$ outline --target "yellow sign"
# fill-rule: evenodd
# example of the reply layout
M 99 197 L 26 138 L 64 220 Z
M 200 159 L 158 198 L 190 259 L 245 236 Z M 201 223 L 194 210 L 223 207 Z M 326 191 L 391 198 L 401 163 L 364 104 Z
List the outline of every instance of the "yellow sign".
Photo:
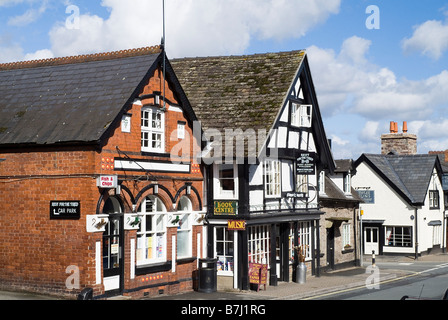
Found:
M 242 231 L 246 230 L 246 221 L 244 220 L 228 220 L 228 230 L 238 231 Z

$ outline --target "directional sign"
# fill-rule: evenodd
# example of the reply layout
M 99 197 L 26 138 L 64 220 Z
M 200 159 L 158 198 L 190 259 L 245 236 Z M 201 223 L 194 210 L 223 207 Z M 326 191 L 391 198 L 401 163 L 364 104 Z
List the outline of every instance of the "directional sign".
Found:
M 80 201 L 75 201 L 71 200 L 65 201 L 61 201 L 50 201 L 50 220 L 75 220 L 80 219 Z

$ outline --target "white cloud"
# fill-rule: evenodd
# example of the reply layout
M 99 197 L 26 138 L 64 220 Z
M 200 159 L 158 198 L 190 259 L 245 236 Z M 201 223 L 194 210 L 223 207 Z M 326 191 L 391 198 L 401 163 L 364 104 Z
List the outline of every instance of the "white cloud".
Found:
M 174 0 L 166 2 L 166 30 L 167 52 L 170 57 L 242 54 L 253 38 L 281 40 L 285 38 L 299 38 L 319 23 L 323 23 L 330 15 L 338 13 L 341 0 L 230 0 L 223 2 L 204 0 Z M 53 52 L 57 55 L 69 55 L 100 51 L 105 51 L 159 44 L 162 34 L 162 2 L 157 0 L 134 0 L 130 1 L 114 0 L 103 0 L 101 5 L 110 9 L 110 16 L 103 18 L 81 12 L 79 29 L 67 29 L 63 23 L 56 24 L 50 32 Z M 302 9 L 297 11 L 299 4 Z
M 431 58 L 437 60 L 441 57 L 444 51 L 448 50 L 448 25 L 440 21 L 430 20 L 416 27 L 411 38 L 405 38 L 402 43 L 403 50 L 406 52 L 418 51 Z
M 371 120 L 378 120 L 386 118 L 404 120 L 412 120 L 427 119 L 439 110 L 447 107 L 448 100 L 445 93 L 448 84 L 448 71 L 444 70 L 439 74 L 429 78 L 416 81 L 412 81 L 405 79 L 398 79 L 392 70 L 367 63 L 366 55 L 370 45 L 370 41 L 357 37 L 352 37 L 345 40 L 339 53 L 332 50 L 312 46 L 307 49 L 320 106 L 327 115 L 332 115 L 342 111 L 357 114 Z
M 39 50 L 33 53 L 29 53 L 25 55 L 23 59 L 24 61 L 35 60 L 46 59 L 53 58 L 54 56 L 54 55 L 51 51 L 47 49 L 42 49 L 44 50 Z
M 45 12 L 47 10 L 48 0 L 43 0 L 40 4 L 39 8 L 31 8 L 27 10 L 24 14 L 12 17 L 8 20 L 8 25 L 20 27 L 25 26 L 35 21 L 41 17 Z

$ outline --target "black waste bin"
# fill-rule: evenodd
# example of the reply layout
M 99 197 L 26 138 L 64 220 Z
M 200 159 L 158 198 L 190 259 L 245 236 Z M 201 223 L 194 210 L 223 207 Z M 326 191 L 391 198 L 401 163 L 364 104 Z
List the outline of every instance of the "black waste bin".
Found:
M 199 281 L 198 290 L 199 292 L 208 293 L 217 292 L 217 259 L 209 258 L 199 259 Z

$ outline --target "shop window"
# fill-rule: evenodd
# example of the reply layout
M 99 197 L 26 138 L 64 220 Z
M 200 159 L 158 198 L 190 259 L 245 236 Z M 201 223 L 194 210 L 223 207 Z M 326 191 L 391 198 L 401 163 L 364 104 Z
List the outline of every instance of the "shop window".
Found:
M 215 198 L 220 199 L 236 199 L 238 194 L 238 180 L 236 172 L 236 165 L 232 164 L 218 164 L 214 166 L 214 192 Z
M 230 231 L 225 227 L 215 227 L 215 254 L 218 260 L 217 265 L 218 274 L 224 275 L 229 274 L 229 275 L 233 274 L 233 267 L 234 239 L 234 231 Z
M 142 265 L 166 261 L 166 231 L 167 233 L 166 224 L 166 209 L 160 198 L 153 196 L 149 196 L 144 199 L 139 210 L 139 211 L 142 216 L 142 220 L 137 235 L 137 265 Z
M 191 202 L 189 198 L 185 196 L 180 198 L 178 208 L 178 212 L 180 220 L 179 225 L 177 232 L 177 254 L 178 258 L 191 257 L 192 253 L 192 228 L 191 224 L 192 210 L 192 206 Z
M 385 244 L 386 246 L 401 247 L 412 247 L 412 227 L 407 227 L 395 226 L 393 227 L 385 227 L 386 229 L 385 238 L 386 236 Z
M 266 197 L 281 197 L 281 185 L 280 174 L 281 176 L 280 167 L 280 161 L 276 160 L 267 160 L 263 165 L 265 181 L 265 187 Z
M 254 226 L 248 228 L 248 257 L 249 263 L 269 264 L 270 258 L 270 226 L 266 225 L 260 226 Z
M 311 257 L 311 222 L 307 221 L 308 222 L 299 222 L 298 225 L 298 246 L 303 248 L 305 253 L 305 259 L 310 261 Z
M 141 149 L 142 151 L 163 153 L 165 148 L 164 147 L 164 137 L 165 133 L 164 112 L 157 108 L 151 107 L 147 107 L 141 109 Z

